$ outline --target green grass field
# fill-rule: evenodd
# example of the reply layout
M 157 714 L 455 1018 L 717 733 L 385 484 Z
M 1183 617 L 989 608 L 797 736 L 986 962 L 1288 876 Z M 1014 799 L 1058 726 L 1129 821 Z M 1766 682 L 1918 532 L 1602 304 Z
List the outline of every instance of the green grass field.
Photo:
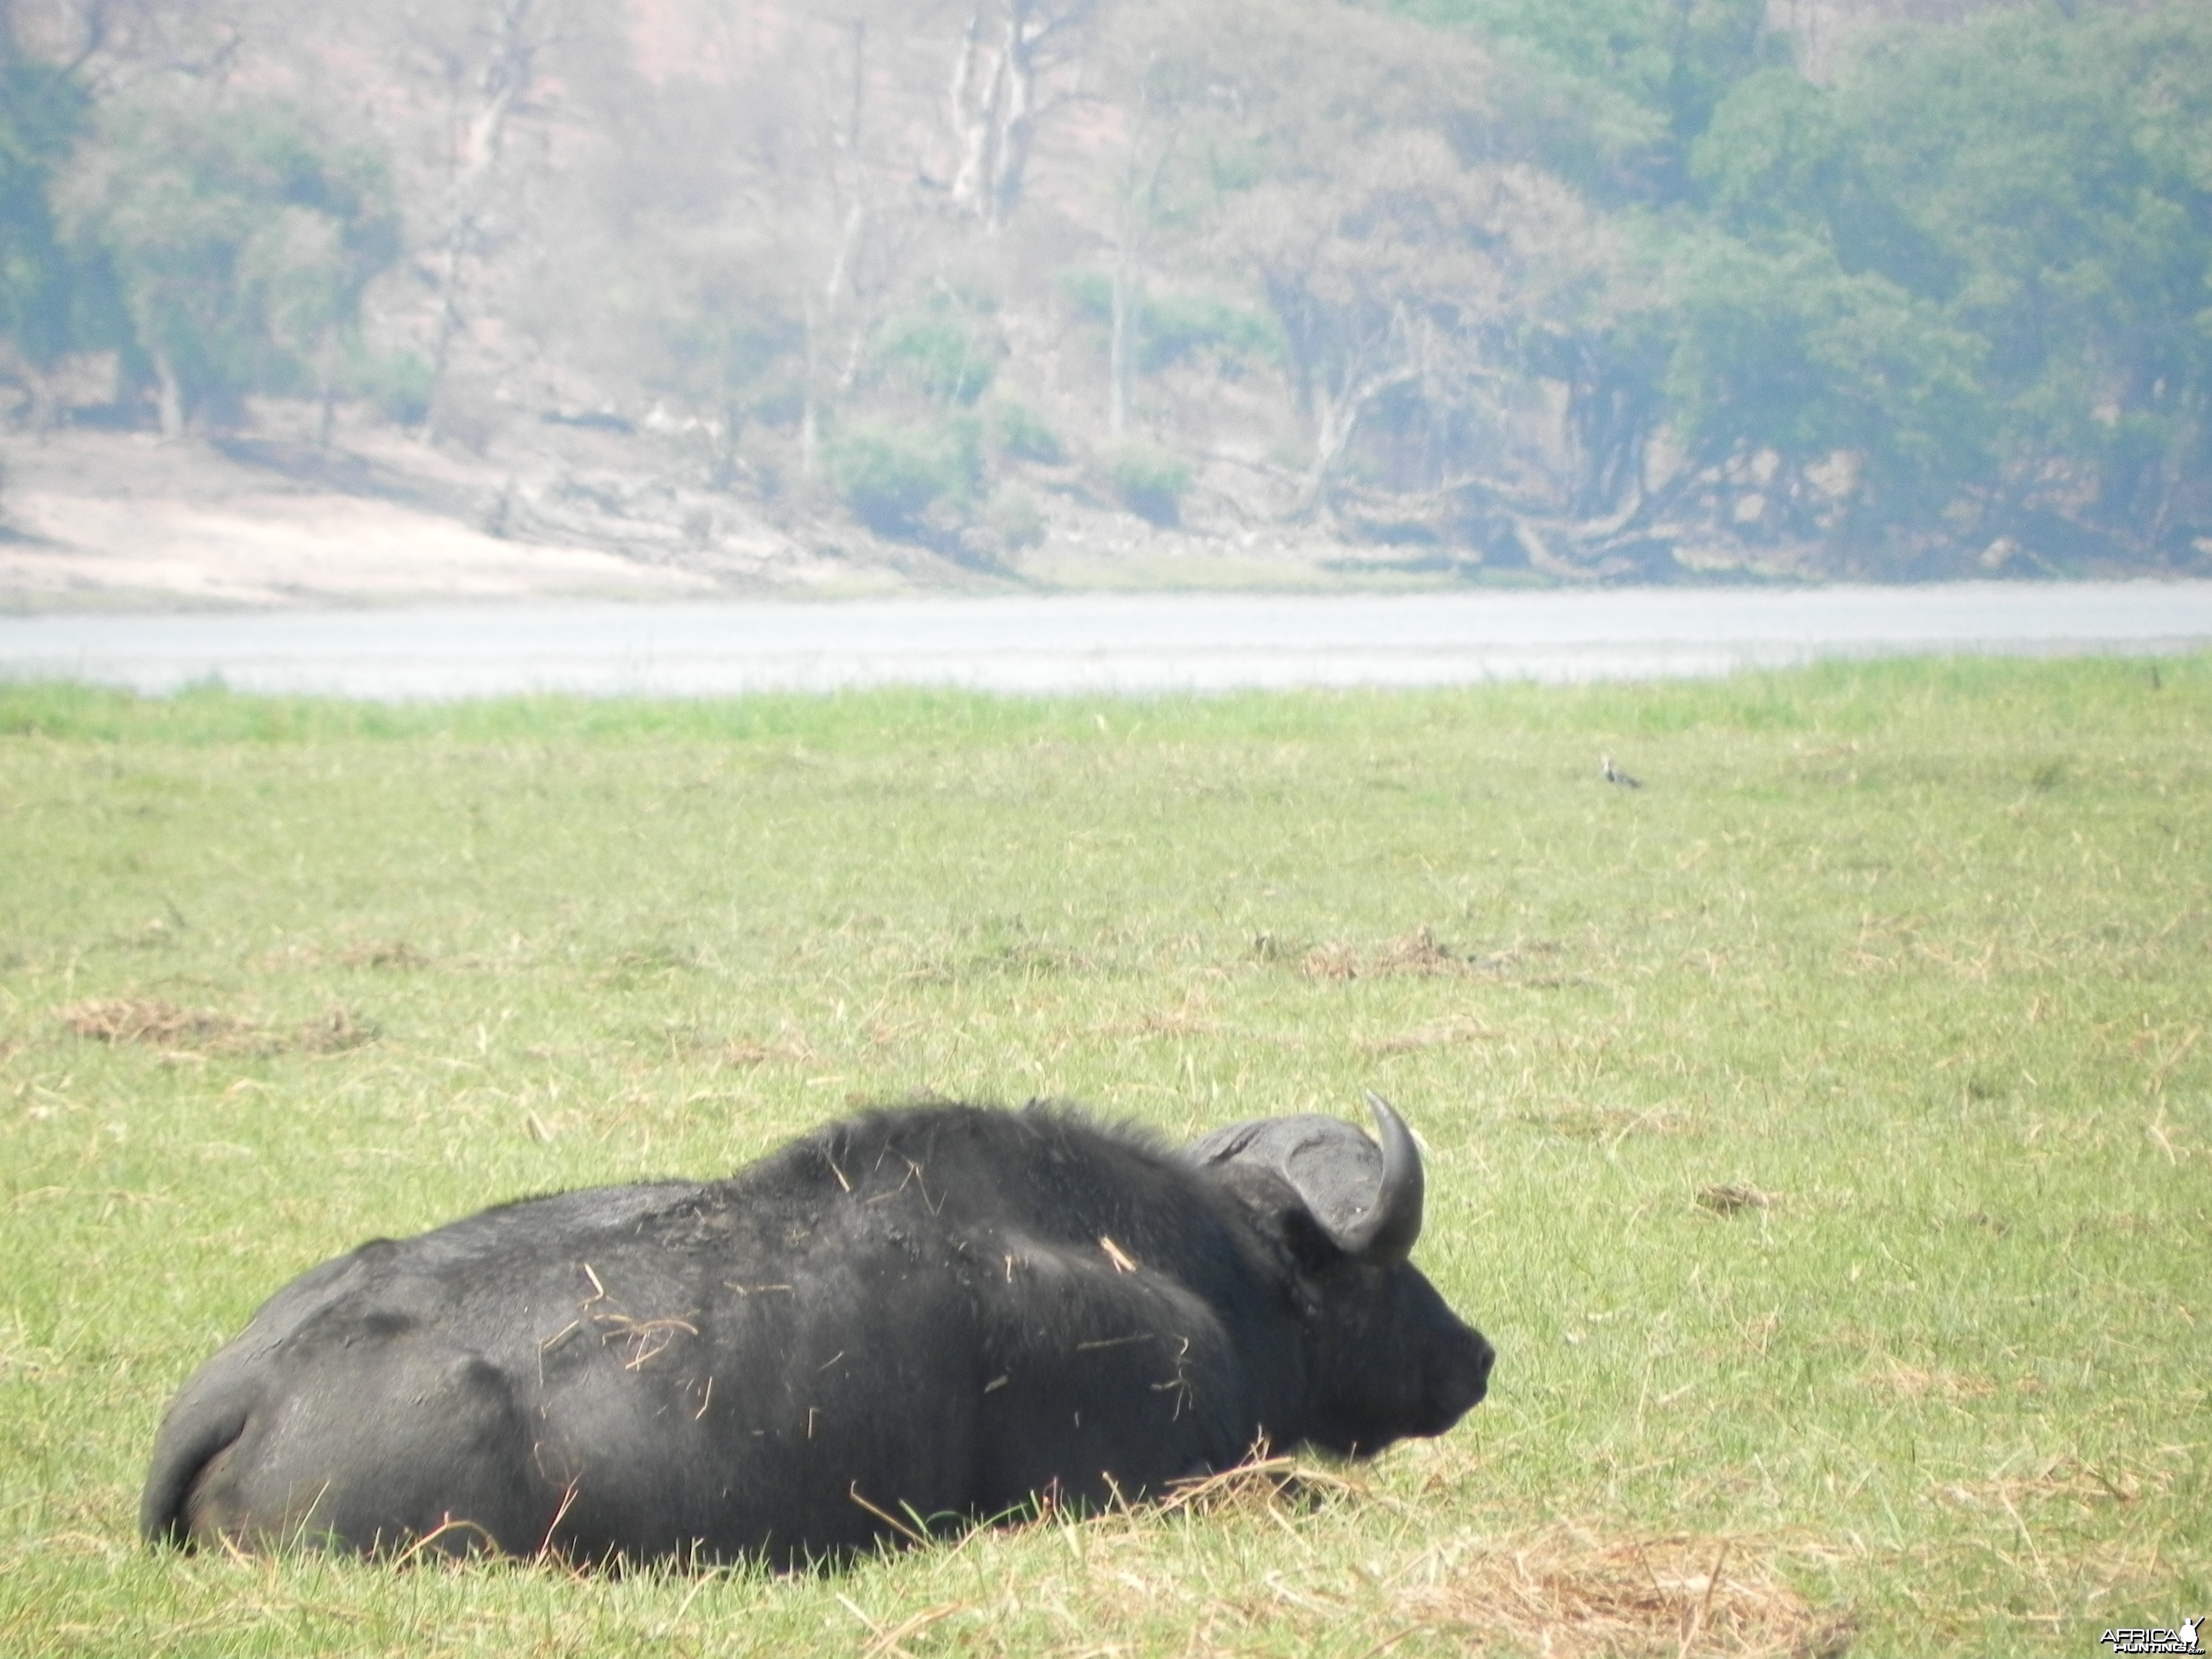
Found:
M 1662 687 L 1027 702 L 907 693 L 693 704 L 512 701 L 429 708 L 28 688 L 0 691 L 0 1643 L 6 1655 L 1032 1653 L 2094 1653 L 2106 1626 L 2173 1625 L 2212 1597 L 2212 657 L 2163 662 L 1899 662 Z M 1317 1475 L 1300 1498 L 1237 1485 L 1165 1512 L 1051 1518 L 811 1579 L 156 1555 L 134 1537 L 136 1492 L 159 1413 L 181 1379 L 289 1277 L 371 1235 L 410 1232 L 520 1193 L 660 1174 L 716 1175 L 851 1106 L 926 1091 L 1002 1101 L 1062 1095 L 1181 1139 L 1248 1115 L 1358 1109 L 1370 1085 L 1399 1103 L 1430 1151 L 1430 1224 L 1416 1259 L 1501 1351 L 1492 1397 L 1451 1436 Z M 1646 781 L 1634 792 L 1599 780 L 1601 753 Z

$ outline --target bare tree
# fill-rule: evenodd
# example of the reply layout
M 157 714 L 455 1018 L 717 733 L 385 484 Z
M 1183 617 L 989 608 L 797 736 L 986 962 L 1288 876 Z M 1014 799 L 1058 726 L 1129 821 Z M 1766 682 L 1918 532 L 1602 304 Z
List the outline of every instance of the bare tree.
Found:
M 1179 131 L 1172 97 L 1164 97 L 1153 76 L 1139 77 L 1119 194 L 1109 300 L 1108 436 L 1118 441 L 1126 434 L 1132 369 L 1137 351 L 1136 328 L 1143 301 L 1145 252 L 1163 178 L 1174 155 Z
M 0 0 L 0 53 L 38 58 L 72 76 L 85 76 L 103 85 L 122 64 L 151 62 L 188 70 L 210 67 L 207 35 L 234 50 L 238 31 L 216 21 L 213 29 L 197 0 Z
M 1320 507 L 1364 421 L 1386 399 L 1417 410 L 1431 429 L 1472 434 L 1501 425 L 1512 390 L 1534 376 L 1527 342 L 1558 326 L 1577 284 L 1591 278 L 1590 252 L 1575 240 L 1588 216 L 1565 187 L 1528 168 L 1464 165 L 1437 135 L 1415 131 L 1386 134 L 1346 155 L 1328 180 L 1267 185 L 1244 203 L 1231 234 L 1261 283 L 1285 333 L 1292 390 L 1309 421 L 1313 445 L 1297 509 L 1308 514 Z M 1444 474 L 1472 459 L 1437 453 L 1435 470 Z
M 832 31 L 839 46 L 810 54 L 815 91 L 811 146 L 819 178 L 826 187 L 830 223 L 827 265 L 817 289 L 810 289 L 802 299 L 805 364 L 799 436 L 800 477 L 811 479 L 817 470 L 826 356 L 854 296 L 854 275 L 868 224 L 870 208 L 867 173 L 861 147 L 866 101 L 868 27 L 865 17 L 838 19 Z M 845 360 L 839 375 L 839 384 L 848 385 L 856 371 L 863 331 L 856 327 L 847 331 Z
M 1002 226 L 1020 199 L 1038 118 L 1048 100 L 1045 85 L 1054 70 L 1079 58 L 1099 8 L 1099 0 L 980 0 L 966 18 L 954 59 L 947 96 L 948 117 L 959 155 L 949 191 L 952 202 L 994 231 Z
M 462 296 L 468 261 L 478 252 L 509 123 L 532 86 L 538 58 L 555 37 L 560 0 L 484 0 L 474 32 L 478 47 L 473 61 L 448 59 L 448 82 L 452 89 L 450 166 L 434 254 L 437 299 L 430 347 L 431 391 L 422 434 L 427 441 L 435 438 L 455 338 L 465 325 Z

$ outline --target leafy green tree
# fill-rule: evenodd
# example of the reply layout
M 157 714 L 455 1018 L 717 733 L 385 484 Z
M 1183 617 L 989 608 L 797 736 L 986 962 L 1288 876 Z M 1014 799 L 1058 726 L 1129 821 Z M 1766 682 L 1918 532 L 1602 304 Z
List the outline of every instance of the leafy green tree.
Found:
M 164 433 L 178 434 L 195 416 L 229 418 L 246 391 L 318 392 L 327 416 L 346 339 L 357 325 L 363 287 L 398 255 L 398 222 L 386 164 L 374 150 L 336 143 L 300 110 L 274 101 L 223 106 L 179 100 L 147 100 L 105 110 L 63 191 L 64 228 L 79 249 L 105 256 L 113 268 L 132 329 L 154 371 Z
M 877 420 L 854 420 L 835 434 L 826 451 L 830 476 L 838 492 L 856 516 L 881 535 L 899 538 L 921 538 L 930 528 L 925 515 L 941 503 L 954 513 L 964 509 L 971 499 L 979 469 L 979 434 L 973 417 L 962 416 L 926 423 L 902 424 Z
M 1677 200 L 1687 193 L 1689 152 L 1731 88 L 1742 78 L 1790 59 L 1790 40 L 1766 27 L 1766 0 L 1400 0 L 1399 9 L 1424 21 L 1474 34 L 1492 45 L 1512 71 L 1501 78 L 1498 112 L 1489 137 L 1508 152 L 1541 161 L 1614 200 Z
M 1841 453 L 1855 458 L 1853 486 L 1838 507 L 1860 521 L 1931 515 L 1989 470 L 1994 419 L 1981 378 L 1985 342 L 1948 322 L 1940 307 L 1875 272 L 1846 272 L 1822 245 L 1805 240 L 1759 248 L 1715 234 L 1679 249 L 1674 283 L 1674 346 L 1665 380 L 1677 429 L 1689 448 L 1685 482 L 1761 451 L 1778 457 L 1784 471 L 1772 494 L 1801 510 L 1787 528 L 1808 535 L 1839 526 L 1819 521 L 1820 492 L 1808 488 L 1807 473 Z
M 44 425 L 49 418 L 44 374 L 76 342 L 93 285 L 58 240 L 52 202 L 52 182 L 84 125 L 86 106 L 82 90 L 66 73 L 0 50 L 0 337 L 10 349 L 32 391 L 33 425 Z
M 2212 16 L 2197 6 L 2171 6 L 2148 19 L 2100 13 L 2073 22 L 2057 14 L 1995 16 L 1952 35 L 1898 34 L 1859 64 L 1841 94 L 1858 189 L 1832 216 L 1841 258 L 1894 274 L 1988 340 L 1992 390 L 2004 399 L 2016 503 L 2039 495 L 2051 461 L 2070 460 L 2089 513 L 2114 526 L 2135 520 L 2156 534 L 2170 526 L 2172 487 L 2203 457 L 2208 340 L 2200 319 L 2212 295 L 2212 205 L 2190 166 L 2212 97 Z
M 896 313 L 884 319 L 874 330 L 866 355 L 873 377 L 881 384 L 942 408 L 972 406 L 990 385 L 997 369 L 1000 344 L 982 322 L 941 299 L 926 308 Z
M 1926 511 L 1948 486 L 1985 507 L 2001 528 L 2024 513 L 2060 514 L 2171 546 L 2212 514 L 2191 493 L 2207 463 L 2212 366 L 2212 13 L 2171 4 L 2151 14 L 2027 12 L 1988 15 L 1960 28 L 1893 28 L 1872 38 L 1830 92 L 1777 70 L 1740 81 L 1717 111 L 1692 160 L 1708 213 L 1736 242 L 1728 259 L 1693 262 L 1674 385 L 1705 438 L 1733 422 L 1742 440 L 1788 447 L 1816 429 L 1866 455 L 1899 510 Z M 1785 299 L 1813 348 L 1757 362 L 1740 350 Z
M 708 442 L 708 483 L 718 490 L 732 488 L 741 477 L 740 449 L 747 428 L 756 421 L 794 418 L 801 391 L 805 328 L 794 295 L 761 269 L 765 261 L 730 257 L 710 262 L 700 276 L 649 319 L 643 378 L 648 387 L 671 395 L 692 411 Z

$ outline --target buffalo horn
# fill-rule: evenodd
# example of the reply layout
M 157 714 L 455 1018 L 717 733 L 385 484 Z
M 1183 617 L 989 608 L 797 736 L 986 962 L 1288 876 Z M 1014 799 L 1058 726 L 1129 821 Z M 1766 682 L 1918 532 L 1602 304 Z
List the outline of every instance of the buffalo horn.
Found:
M 1364 1097 L 1381 1132 L 1382 1171 L 1376 1199 L 1363 1214 L 1335 1232 L 1333 1241 L 1350 1256 L 1382 1264 L 1401 1261 L 1410 1254 L 1422 1227 L 1425 1182 L 1418 1148 L 1407 1127 L 1389 1103 L 1374 1091 L 1367 1091 Z

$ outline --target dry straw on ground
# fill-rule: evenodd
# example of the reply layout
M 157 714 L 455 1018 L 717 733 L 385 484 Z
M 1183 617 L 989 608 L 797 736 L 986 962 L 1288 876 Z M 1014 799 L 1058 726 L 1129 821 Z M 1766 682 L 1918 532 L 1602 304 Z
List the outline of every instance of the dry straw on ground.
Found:
M 343 1007 L 335 1005 L 317 1017 L 288 1030 L 210 1010 L 188 1008 L 157 998 L 125 997 L 82 1000 L 61 1008 L 57 1017 L 74 1035 L 112 1044 L 138 1044 L 153 1047 L 167 1054 L 201 1057 L 264 1055 L 283 1052 L 332 1053 L 360 1046 L 372 1037 L 374 1032 Z
M 1851 1632 L 1847 1616 L 1815 1607 L 1781 1578 L 1769 1553 L 1743 1540 L 1681 1534 L 1642 1539 L 1612 1538 L 1563 1525 L 1522 1536 L 1481 1540 L 1442 1553 L 1433 1583 L 1408 1592 L 1401 1603 L 1406 1615 L 1458 1630 L 1479 1645 L 1502 1644 L 1534 1653 L 1583 1656 L 1729 1656 L 1732 1659 L 1832 1659 L 1848 1650 Z
M 1181 1486 L 1155 1505 L 1117 1510 L 1082 1523 L 1048 1515 L 1032 1525 L 1080 1527 L 1092 1540 L 1081 1554 L 1094 1581 L 1146 1590 L 1141 1602 L 1157 1614 L 1188 1599 L 1191 1653 L 1239 1650 L 1263 1635 L 1327 1647 L 1348 1627 L 1374 1631 L 1373 1655 L 1404 1646 L 1618 1659 L 1836 1659 L 1850 1649 L 1854 1626 L 1843 1608 L 1817 1607 L 1785 1581 L 1781 1565 L 1792 1552 L 1771 1539 L 1678 1534 L 1643 1537 L 1567 1523 L 1494 1535 L 1464 1534 L 1389 1563 L 1369 1558 L 1355 1569 L 1303 1526 L 1347 1499 L 1378 1500 L 1358 1473 L 1263 1455 L 1249 1464 Z M 1309 1539 L 1310 1574 L 1291 1570 L 1233 1591 L 1210 1575 L 1152 1578 L 1143 1558 L 1158 1541 L 1158 1515 L 1182 1510 L 1204 1515 L 1209 1525 L 1255 1518 Z

